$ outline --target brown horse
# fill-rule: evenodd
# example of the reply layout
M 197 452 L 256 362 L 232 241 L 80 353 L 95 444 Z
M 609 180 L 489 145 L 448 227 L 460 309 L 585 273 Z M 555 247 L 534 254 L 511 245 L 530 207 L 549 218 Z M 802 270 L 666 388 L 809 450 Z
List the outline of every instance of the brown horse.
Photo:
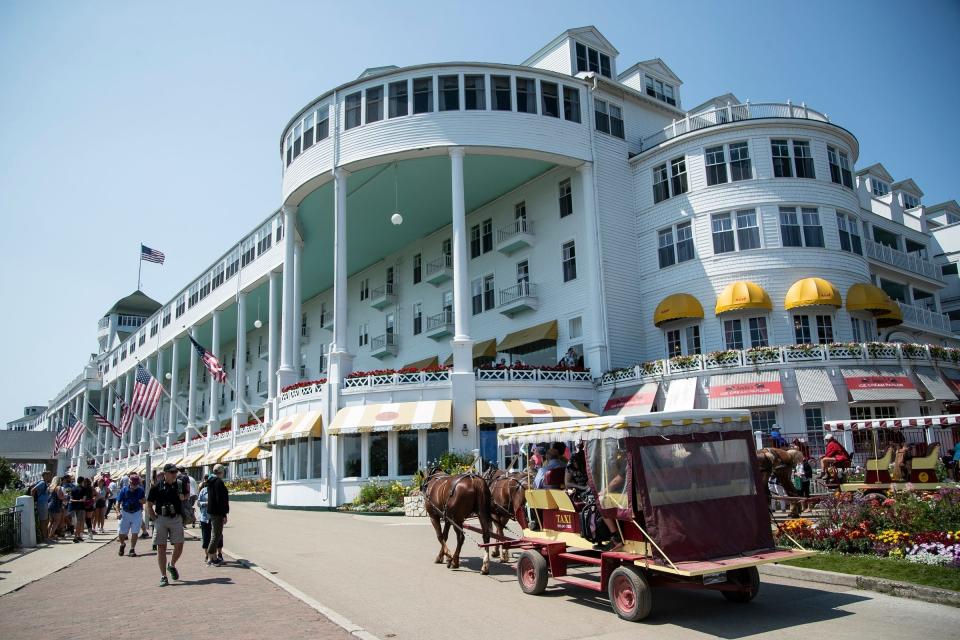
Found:
M 498 540 L 503 537 L 503 531 L 511 519 L 517 519 L 517 513 L 522 514 L 525 504 L 525 491 L 527 487 L 528 479 L 526 475 L 518 472 L 506 472 L 502 470 L 484 473 L 484 477 L 490 487 L 491 497 L 491 519 L 497 530 Z M 504 562 L 509 562 L 509 548 L 502 548 L 498 545 L 494 547 L 493 558 L 499 558 Z
M 439 564 L 447 557 L 447 568 L 459 568 L 460 553 L 465 539 L 463 525 L 466 518 L 476 515 L 479 520 L 484 544 L 489 544 L 491 527 L 490 510 L 491 500 L 489 487 L 483 477 L 471 472 L 452 476 L 439 469 L 435 469 L 427 473 L 421 486 L 427 514 L 430 518 L 441 546 L 440 552 L 434 561 Z M 447 540 L 451 524 L 454 528 L 457 541 L 456 551 L 451 555 L 447 546 Z M 489 574 L 489 547 L 484 547 L 484 556 L 481 573 L 485 575 Z
M 756 451 L 757 462 L 764 487 L 768 487 L 769 480 L 773 475 L 789 497 L 800 497 L 800 492 L 796 490 L 792 480 L 792 473 L 794 468 L 803 462 L 803 454 L 797 449 L 786 450 L 772 447 L 761 449 Z M 790 517 L 799 517 L 801 510 L 801 501 L 791 501 Z

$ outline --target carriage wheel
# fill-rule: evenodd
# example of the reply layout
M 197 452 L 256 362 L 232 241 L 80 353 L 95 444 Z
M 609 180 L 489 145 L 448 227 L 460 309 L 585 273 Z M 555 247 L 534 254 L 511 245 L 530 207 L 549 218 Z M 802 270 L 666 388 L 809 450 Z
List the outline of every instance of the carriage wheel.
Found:
M 526 550 L 519 557 L 516 567 L 518 581 L 523 592 L 532 595 L 539 595 L 546 589 L 548 578 L 548 571 L 546 559 L 536 550 Z
M 624 565 L 617 568 L 611 573 L 608 583 L 608 593 L 612 608 L 622 619 L 633 622 L 642 620 L 648 616 L 652 607 L 652 591 L 645 576 L 638 570 L 631 566 Z
M 722 595 L 730 602 L 745 603 L 749 602 L 759 593 L 760 583 L 759 570 L 755 567 L 748 568 L 732 570 L 727 572 L 727 579 L 730 583 L 749 587 L 749 590 L 735 591 L 721 591 Z

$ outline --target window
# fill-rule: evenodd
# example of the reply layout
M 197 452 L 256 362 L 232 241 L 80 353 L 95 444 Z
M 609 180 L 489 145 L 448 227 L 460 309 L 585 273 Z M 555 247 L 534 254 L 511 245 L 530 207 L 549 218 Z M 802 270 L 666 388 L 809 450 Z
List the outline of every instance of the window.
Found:
M 413 306 L 413 335 L 419 335 L 422 331 L 422 321 L 423 317 L 422 312 L 422 303 L 415 303 Z
M 902 193 L 903 205 L 904 209 L 910 209 L 914 208 L 919 207 L 921 203 L 919 198 L 913 195 L 904 192 L 900 192 Z
M 295 159 L 299 156 L 301 152 L 302 136 L 302 124 L 295 125 L 293 136 L 293 158 Z
M 164 327 L 168 326 L 171 321 L 171 307 L 166 307 L 163 312 L 162 325 Z
M 880 289 L 883 289 L 885 293 L 893 299 L 902 303 L 908 303 L 908 289 L 907 285 L 901 283 L 890 281 L 882 277 L 879 282 Z
M 188 308 L 191 308 L 196 305 L 199 300 L 199 284 L 195 282 L 189 287 L 188 302 Z
M 432 77 L 425 78 L 417 78 L 413 80 L 414 108 L 414 114 L 433 112 Z
M 310 440 L 312 459 L 310 478 L 321 478 L 323 474 L 323 458 L 322 456 L 323 442 L 322 438 L 317 437 Z
M 524 260 L 517 263 L 516 270 L 516 280 L 518 284 L 529 283 L 529 264 L 528 260 Z
M 816 317 L 818 337 L 819 344 L 828 344 L 834 342 L 832 324 L 832 317 L 828 315 L 817 315 Z
M 809 317 L 804 315 L 798 315 L 794 317 L 795 344 L 809 344 L 812 342 L 811 338 Z
M 317 142 L 318 141 L 325 139 L 329 136 L 329 122 L 328 109 L 325 105 L 317 113 L 317 118 L 316 133 L 315 137 Z M 281 229 L 278 228 L 278 234 L 281 233 Z M 276 240 L 280 240 L 280 235 L 279 234 Z
M 367 323 L 361 323 L 358 328 L 358 346 L 363 347 L 369 343 L 369 332 Z
M 480 225 L 475 225 L 471 227 L 470 242 L 470 247 L 471 259 L 475 258 L 481 255 Z
M 177 299 L 176 304 L 176 317 L 178 318 L 184 314 L 186 306 L 186 298 L 185 294 L 181 294 Z
M 733 182 L 751 179 L 753 176 L 748 144 L 747 142 L 738 142 L 729 144 L 730 170 L 730 177 Z
M 771 141 L 771 150 L 773 161 L 774 177 L 793 177 L 790 159 L 788 140 L 777 140 L 775 139 Z
M 464 75 L 464 94 L 465 101 L 464 108 L 468 110 L 486 110 L 486 102 L 485 79 L 483 75 Z
M 559 89 L 556 83 L 545 82 L 541 81 L 541 115 L 557 118 L 560 118 L 559 107 Z
M 564 119 L 568 121 L 581 123 L 580 106 L 580 93 L 578 88 L 563 87 L 564 105 Z
M 717 254 L 736 251 L 736 249 L 731 217 L 730 213 L 716 214 L 712 217 L 712 228 L 714 253 Z
M 809 141 L 798 141 L 794 140 L 792 143 L 793 147 L 794 162 L 796 177 L 801 178 L 815 178 L 814 165 Z
M 765 435 L 769 435 L 773 426 L 777 423 L 776 412 L 774 409 L 760 409 L 751 411 L 751 429 L 754 431 L 760 431 Z
M 884 229 L 874 224 L 872 227 L 874 239 L 877 243 L 882 244 L 896 250 L 900 249 L 900 236 Z
M 576 266 L 575 242 L 571 240 L 562 245 L 562 261 L 563 281 L 566 282 L 576 279 L 577 275 Z
M 516 80 L 516 93 L 517 111 L 523 113 L 536 113 L 536 83 L 534 79 L 517 77 Z
M 358 126 L 361 124 L 361 93 L 360 91 L 350 94 L 345 97 L 345 131 Z
M 526 223 L 527 219 L 525 205 L 525 201 L 523 201 L 515 204 L 515 228 L 519 231 L 527 231 Z
M 837 212 L 837 222 L 840 245 L 842 250 L 862 255 L 862 241 L 859 228 L 859 221 L 853 215 Z
M 480 278 L 475 278 L 471 283 L 472 314 L 475 315 L 479 314 L 483 312 L 483 280 Z
M 269 250 L 272 245 L 272 237 L 270 225 L 266 224 L 257 232 L 256 241 L 257 255 L 258 257 L 268 250 Z
M 681 333 L 679 329 L 674 329 L 666 331 L 667 353 L 667 357 L 673 357 L 682 355 L 681 337 Z
M 727 182 L 727 171 L 725 151 L 723 145 L 719 146 L 705 148 L 705 160 L 707 183 L 709 185 L 715 185 Z
M 594 99 L 595 111 L 595 126 L 596 130 L 605 133 L 610 133 L 610 120 L 606 101 L 598 99 Z
M 852 174 L 848 154 L 844 151 L 828 145 L 827 148 L 828 156 L 828 160 L 832 182 L 839 184 L 852 189 L 853 185 Z
M 427 431 L 427 444 L 426 453 L 429 467 L 431 462 L 437 461 L 442 454 L 447 452 L 449 448 L 449 431 L 446 429 L 434 429 Z
M 576 56 L 577 72 L 594 72 L 609 78 L 613 76 L 609 56 L 576 41 L 575 46 Z
M 740 319 L 724 320 L 724 337 L 726 349 L 742 349 L 744 345 L 743 339 L 742 324 Z
M 370 294 L 369 285 L 369 278 L 365 278 L 360 281 L 360 300 L 363 301 L 369 298 Z
M 818 210 L 814 208 L 801 208 L 798 216 L 798 210 L 794 207 L 779 207 L 782 243 L 784 247 L 824 247 L 823 233 L 819 218 Z
M 941 266 L 941 272 L 943 276 L 952 275 L 958 275 L 958 267 L 957 263 L 950 263 Z
M 880 197 L 887 195 L 890 191 L 890 186 L 885 182 L 875 177 L 870 176 L 871 189 L 873 196 Z
M 859 318 L 855 317 L 851 317 L 851 326 L 854 342 L 864 342 L 864 322 Z
M 485 311 L 489 311 L 495 307 L 495 282 L 493 274 L 486 274 L 483 279 L 483 306 Z
M 685 344 L 687 351 L 687 355 L 700 354 L 701 352 L 699 325 L 692 325 L 686 327 L 684 332 L 685 336 Z
M 493 242 L 492 219 L 483 220 L 482 227 L 482 251 L 484 254 L 493 250 Z
M 645 90 L 647 95 L 672 105 L 676 106 L 674 87 L 658 79 L 645 75 Z
M 459 110 L 459 76 L 453 75 L 447 75 L 438 77 L 439 88 L 440 94 L 439 111 L 454 111 Z
M 228 255 L 226 261 L 226 279 L 228 280 L 234 276 L 239 269 L 239 248 L 235 247 Z
M 801 208 L 804 243 L 806 247 L 824 247 L 824 240 L 822 228 L 820 224 L 819 214 L 816 208 Z
M 404 81 L 393 82 L 389 84 L 389 103 L 388 116 L 391 118 L 400 117 L 408 115 L 408 83 L 405 79 Z
M 658 253 L 659 265 L 661 269 L 680 262 L 684 262 L 694 258 L 694 246 L 692 236 L 692 224 L 688 221 L 669 228 L 658 230 Z
M 211 284 L 211 277 L 209 273 L 202 277 L 200 281 L 199 296 L 200 300 L 204 299 L 210 292 Z
M 398 431 L 397 440 L 397 471 L 399 476 L 411 476 L 416 473 L 418 466 L 418 445 L 419 435 L 417 430 Z
M 760 234 L 756 212 L 753 208 L 746 210 L 736 211 L 738 248 L 740 251 L 760 248 Z
M 688 188 L 686 168 L 684 156 L 671 160 L 671 185 L 672 195 L 675 196 L 688 192 Z
M 341 448 L 342 446 L 343 472 L 344 477 L 360 477 L 362 472 L 361 453 L 361 434 L 348 434 L 339 437 Z
M 247 237 L 241 244 L 240 250 L 241 252 L 241 267 L 244 267 L 253 262 L 256 257 L 256 242 L 254 237 Z
M 292 152 L 292 133 L 288 134 L 285 142 L 286 158 L 286 166 L 289 166 L 293 159 Z
M 367 124 L 378 121 L 383 120 L 383 86 L 367 88 L 365 92 L 366 108 L 365 121 Z
M 220 263 L 214 267 L 212 274 L 212 280 L 211 285 L 214 290 L 224 283 L 224 264 Z
M 764 317 L 756 317 L 748 319 L 750 334 L 751 348 L 761 347 L 765 347 L 769 345 L 766 318 Z
M 311 113 L 304 118 L 303 150 L 305 151 L 314 144 L 314 122 L 315 114 Z
M 491 76 L 493 110 L 512 111 L 512 102 L 511 79 L 509 76 Z
M 565 179 L 558 184 L 559 198 L 559 204 L 560 218 L 568 216 L 573 213 L 573 205 L 571 183 L 570 179 Z
M 658 203 L 670 197 L 667 167 L 666 163 L 653 168 L 653 187 L 654 203 Z
M 623 139 L 625 138 L 625 130 L 621 107 L 616 105 L 610 104 L 609 109 L 611 135 Z
M 418 253 L 413 256 L 413 284 L 419 284 L 422 280 L 422 254 Z

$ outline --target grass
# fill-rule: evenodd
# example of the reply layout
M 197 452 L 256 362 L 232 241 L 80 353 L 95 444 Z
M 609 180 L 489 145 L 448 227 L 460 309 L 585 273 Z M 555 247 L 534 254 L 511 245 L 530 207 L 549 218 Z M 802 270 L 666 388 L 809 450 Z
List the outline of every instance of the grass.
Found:
M 22 495 L 22 490 L 11 489 L 0 492 L 0 510 L 14 506 L 16 498 Z
M 820 553 L 814 556 L 788 561 L 783 564 L 799 567 L 815 569 L 901 581 L 956 591 L 960 591 L 960 569 L 914 563 L 899 559 L 829 553 Z

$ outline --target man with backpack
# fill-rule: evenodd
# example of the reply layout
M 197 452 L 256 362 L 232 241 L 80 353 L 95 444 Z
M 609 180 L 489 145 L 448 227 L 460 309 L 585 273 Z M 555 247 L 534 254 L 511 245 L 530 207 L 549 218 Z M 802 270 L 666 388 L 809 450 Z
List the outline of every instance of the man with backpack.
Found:
M 123 556 L 125 551 L 127 537 L 130 533 L 131 540 L 130 557 L 136 557 L 135 547 L 137 542 L 143 515 L 143 506 L 145 502 L 145 493 L 137 474 L 132 474 L 129 479 L 128 485 L 122 488 L 117 498 L 117 507 L 120 520 L 118 532 L 120 541 L 119 556 Z

